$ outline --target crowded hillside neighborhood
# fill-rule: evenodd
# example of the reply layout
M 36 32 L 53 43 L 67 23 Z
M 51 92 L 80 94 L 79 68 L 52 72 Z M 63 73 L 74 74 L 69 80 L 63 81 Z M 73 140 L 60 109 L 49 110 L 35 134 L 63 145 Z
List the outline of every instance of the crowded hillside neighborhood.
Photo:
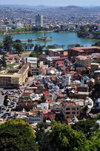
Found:
M 64 122 L 67 124 L 74 124 L 84 118 L 93 118 L 96 114 L 98 115 L 100 111 L 100 66 L 99 62 L 100 58 L 100 47 L 96 46 L 92 46 L 90 47 L 76 47 L 66 50 L 61 48 L 49 49 L 41 53 L 38 58 L 36 57 L 29 57 L 32 55 L 22 57 L 22 56 L 16 54 L 9 55 L 5 55 L 5 59 L 6 65 L 13 65 L 6 68 L 2 67 L 0 74 L 0 83 L 1 95 L 4 99 L 2 99 L 2 103 L 0 107 L 1 112 L 0 113 L 0 117 L 1 124 L 7 120 L 12 119 L 26 119 L 31 125 L 37 129 L 37 124 L 40 122 L 44 122 L 51 123 L 52 120 Z M 3 59 L 1 56 L 1 63 Z
M 10 133 L 13 144 L 14 136 L 18 137 L 18 141 L 20 134 L 20 139 L 24 137 L 24 132 L 27 128 L 31 129 L 34 139 L 29 138 L 25 136 L 25 139 L 30 139 L 29 143 L 24 147 L 23 146 L 23 140 L 21 144 L 22 146 L 17 145 L 20 144 L 15 141 L 17 143 L 10 146 L 13 147 L 24 148 L 34 151 L 36 146 L 36 151 L 38 151 L 37 146 L 38 145 L 40 151 L 55 151 L 58 147 L 58 151 L 63 151 L 69 148 L 69 150 L 74 151 L 73 147 L 77 147 L 80 151 L 83 144 L 77 145 L 78 141 L 77 143 L 70 146 L 71 141 L 74 137 L 77 141 L 76 134 L 79 138 L 79 142 L 84 143 L 83 151 L 87 150 L 88 151 L 93 149 L 92 144 L 97 149 L 96 145 L 99 137 L 99 133 L 100 121 L 100 55 L 100 47 L 98 46 L 85 47 L 77 45 L 74 47 L 68 49 L 58 48 L 50 45 L 45 49 L 41 49 L 45 47 L 35 45 L 33 50 L 25 51 L 21 51 L 20 46 L 22 42 L 16 41 L 17 47 L 15 50 L 11 49 L 11 41 L 7 43 L 8 39 L 12 37 L 6 36 L 4 43 L 4 47 L 5 51 L 1 50 L 0 67 L 0 130 L 0 141 L 2 142 L 4 138 L 4 143 L 10 145 L 9 144 L 11 140 L 7 140 Z M 65 136 L 69 141 L 69 145 L 63 145 L 62 139 L 60 139 L 60 134 L 63 135 L 61 138 Z M 0 147 L 1 150 L 7 147 L 2 143 L 0 143 L 4 145 Z M 60 141 L 62 146 L 61 146 L 56 142 Z M 31 144 L 34 141 L 36 140 L 35 145 Z M 21 125 L 24 127 L 22 131 Z M 14 131 L 11 130 L 14 126 Z M 86 145 L 88 141 L 89 145 Z M 19 134 L 19 130 L 21 131 Z

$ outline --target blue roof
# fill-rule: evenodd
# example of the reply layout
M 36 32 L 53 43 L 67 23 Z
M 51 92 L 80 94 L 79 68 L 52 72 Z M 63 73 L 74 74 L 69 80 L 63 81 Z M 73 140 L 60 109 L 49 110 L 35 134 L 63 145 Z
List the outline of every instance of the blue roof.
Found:
M 67 59 L 65 59 L 66 62 L 71 62 Z
M 49 107 L 48 106 L 48 103 L 40 103 L 40 105 L 45 106 Z

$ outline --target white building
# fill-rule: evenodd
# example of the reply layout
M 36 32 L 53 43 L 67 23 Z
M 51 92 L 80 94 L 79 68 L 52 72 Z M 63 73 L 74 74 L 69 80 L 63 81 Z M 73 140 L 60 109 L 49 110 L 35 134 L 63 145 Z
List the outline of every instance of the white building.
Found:
M 36 27 L 43 27 L 43 16 L 38 14 L 38 15 L 35 16 L 35 21 Z
M 39 68 L 37 68 L 37 58 L 35 57 L 27 57 L 26 60 L 26 62 L 29 66 L 29 74 L 32 75 L 38 75 L 39 73 Z
M 12 23 L 8 24 L 7 27 L 9 27 L 13 29 L 14 28 L 23 28 L 23 24 L 19 23 L 14 24 Z

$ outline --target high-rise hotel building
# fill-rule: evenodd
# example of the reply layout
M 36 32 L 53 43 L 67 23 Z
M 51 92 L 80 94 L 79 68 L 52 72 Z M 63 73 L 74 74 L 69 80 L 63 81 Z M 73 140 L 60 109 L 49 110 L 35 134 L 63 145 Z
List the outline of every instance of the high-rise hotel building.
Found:
M 36 27 L 43 27 L 43 16 L 38 14 L 38 15 L 35 16 L 35 21 Z

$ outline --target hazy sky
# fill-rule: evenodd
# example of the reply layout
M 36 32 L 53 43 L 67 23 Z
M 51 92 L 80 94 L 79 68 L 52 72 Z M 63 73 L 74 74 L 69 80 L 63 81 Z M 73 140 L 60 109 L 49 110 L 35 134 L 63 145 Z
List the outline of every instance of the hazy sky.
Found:
M 70 5 L 83 6 L 87 6 L 91 5 L 100 6 L 100 0 L 0 0 L 0 4 L 20 4 L 20 5 L 24 4 L 36 6 L 39 5 L 54 6 L 66 6 Z

